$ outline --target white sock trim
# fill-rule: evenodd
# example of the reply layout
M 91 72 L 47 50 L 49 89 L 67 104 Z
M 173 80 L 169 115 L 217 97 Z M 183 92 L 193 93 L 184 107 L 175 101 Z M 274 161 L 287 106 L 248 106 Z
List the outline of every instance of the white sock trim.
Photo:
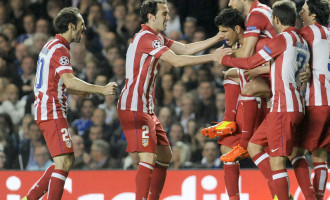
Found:
M 286 172 L 281 172 L 283 173 L 279 173 L 272 176 L 273 180 L 280 179 L 281 178 L 288 177 L 288 173 Z
M 224 165 L 236 165 L 238 163 L 236 162 L 224 162 Z
M 152 170 L 155 169 L 150 165 L 146 163 L 140 162 L 139 162 L 139 165 L 141 165 Z
M 314 170 L 320 168 L 326 168 L 327 170 L 327 164 L 323 164 L 325 165 L 319 165 L 315 167 L 314 166 Z
M 294 158 L 291 162 L 291 163 L 293 166 L 295 162 L 300 159 L 305 159 L 306 160 L 305 156 L 298 156 Z
M 319 185 L 318 189 L 322 191 L 323 191 L 326 185 L 326 182 L 327 170 L 321 170 L 320 177 Z
M 53 172 L 51 176 L 52 177 L 53 177 L 63 180 L 65 182 L 66 181 L 66 177 L 58 173 Z
M 170 166 L 169 165 L 168 163 L 158 162 L 160 161 L 155 161 L 155 163 L 157 163 L 159 165 L 166 167 Z
M 225 79 L 223 82 L 224 85 L 227 84 L 240 85 L 238 84 L 234 81 L 230 79 Z
M 256 97 L 252 96 L 241 96 L 241 100 L 245 101 L 250 100 L 256 100 Z
M 263 160 L 269 157 L 270 156 L 266 153 L 265 153 L 262 155 L 254 162 L 256 166 L 257 165 L 258 166 Z

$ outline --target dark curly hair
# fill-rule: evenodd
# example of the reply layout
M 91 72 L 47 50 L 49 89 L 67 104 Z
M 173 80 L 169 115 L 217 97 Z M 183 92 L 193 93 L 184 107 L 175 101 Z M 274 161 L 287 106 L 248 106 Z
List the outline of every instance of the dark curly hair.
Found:
M 309 15 L 314 14 L 316 15 L 316 21 L 320 24 L 324 26 L 328 26 L 329 20 L 329 15 L 330 11 L 329 4 L 326 0 L 306 0 L 306 2 L 309 8 L 310 13 L 309 14 Z
M 244 20 L 244 16 L 236 9 L 232 8 L 227 8 L 223 10 L 215 17 L 215 25 L 218 26 L 228 27 L 234 30 L 236 25 L 238 25 L 243 29 L 245 30 Z
M 142 23 L 144 23 L 148 22 L 148 14 L 150 13 L 156 16 L 157 10 L 158 12 L 157 3 L 165 4 L 168 2 L 165 0 L 146 0 L 142 3 L 140 11 L 140 16 L 142 20 Z
M 67 30 L 68 32 L 68 25 L 71 23 L 77 26 L 77 23 L 79 19 L 78 16 L 80 14 L 78 8 L 72 7 L 65 7 L 67 8 L 63 8 L 58 14 L 55 19 L 54 25 L 56 33 L 65 33 Z

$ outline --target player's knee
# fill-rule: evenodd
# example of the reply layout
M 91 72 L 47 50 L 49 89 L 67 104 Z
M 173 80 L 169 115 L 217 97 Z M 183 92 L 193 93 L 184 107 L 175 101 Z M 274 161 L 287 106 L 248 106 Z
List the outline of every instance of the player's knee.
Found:
M 327 153 L 326 149 L 322 148 L 319 148 L 312 151 L 312 160 L 314 163 L 317 162 L 326 162 L 327 160 Z
M 237 70 L 232 68 L 228 70 L 225 72 L 224 78 L 227 79 L 233 79 L 238 78 Z
M 249 142 L 248 145 L 247 149 L 251 157 L 253 157 L 258 154 L 262 152 L 264 147 L 260 145 L 259 145 Z

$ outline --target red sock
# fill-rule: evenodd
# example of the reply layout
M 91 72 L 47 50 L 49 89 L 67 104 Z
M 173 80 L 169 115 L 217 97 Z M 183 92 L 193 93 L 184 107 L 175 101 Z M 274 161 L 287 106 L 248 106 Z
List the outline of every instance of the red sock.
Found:
M 238 98 L 241 92 L 240 86 L 235 82 L 229 79 L 225 79 L 224 81 L 225 97 L 225 111 L 223 121 L 235 121 L 236 117 L 237 109 L 237 104 Z
M 297 181 L 304 195 L 306 200 L 316 200 L 315 193 L 314 189 L 311 183 L 310 176 L 310 171 L 308 163 L 305 157 L 306 156 L 298 156 L 291 160 L 292 166 L 293 166 Z
M 142 162 L 140 161 L 136 176 L 136 200 L 147 200 L 149 190 L 151 181 L 152 173 L 154 166 L 148 163 Z
M 51 175 L 55 167 L 55 166 L 53 163 L 44 173 L 40 179 L 33 185 L 28 194 L 27 197 L 30 200 L 37 200 L 41 198 L 48 190 L 48 187 Z
M 149 198 L 149 200 L 159 200 L 165 181 L 167 172 L 167 169 L 169 165 L 169 163 L 167 163 L 156 161 L 154 171 L 153 169 L 152 175 L 150 187 Z
M 253 134 L 255 125 L 256 124 L 258 109 L 258 104 L 255 97 L 246 95 L 242 96 L 241 100 L 243 112 L 244 118 L 243 116 L 242 133 L 241 138 L 239 144 L 246 149 L 247 149 L 248 143 Z
M 325 191 L 328 178 L 328 171 L 327 162 L 319 162 L 317 163 L 313 163 L 314 169 L 314 174 L 313 185 L 315 192 L 317 200 L 323 200 L 324 194 Z
M 286 168 L 281 170 L 278 170 L 272 171 L 273 184 L 275 188 L 276 192 L 276 194 L 279 200 L 290 200 L 289 193 L 289 180 Z
M 266 178 L 272 197 L 274 197 L 275 193 L 275 189 L 273 185 L 272 174 L 271 168 L 270 165 L 270 160 L 269 155 L 265 152 L 264 151 L 259 153 L 258 154 L 251 158 L 255 164 L 259 169 L 265 178 Z
M 233 200 L 239 199 L 239 181 L 240 167 L 239 163 L 230 162 L 226 162 L 225 164 L 224 162 L 224 176 L 225 184 L 228 194 L 229 198 Z
M 63 192 L 65 181 L 68 175 L 68 172 L 63 170 L 58 169 L 54 169 L 50 179 L 49 186 L 48 196 L 47 199 L 54 200 L 61 200 L 61 199 Z

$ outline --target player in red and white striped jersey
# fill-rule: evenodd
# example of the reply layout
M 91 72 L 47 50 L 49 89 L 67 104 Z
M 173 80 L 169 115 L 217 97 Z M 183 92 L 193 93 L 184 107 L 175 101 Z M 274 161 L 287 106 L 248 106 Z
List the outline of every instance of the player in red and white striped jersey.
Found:
M 309 59 L 309 52 L 307 43 L 302 37 L 298 35 L 298 31 L 294 28 L 296 15 L 294 2 L 289 1 L 278 1 L 273 6 L 273 22 L 274 26 L 280 34 L 268 42 L 266 46 L 252 57 L 246 58 L 232 58 L 228 56 L 221 58 L 221 65 L 236 67 L 245 69 L 249 69 L 258 66 L 266 61 L 275 60 L 271 65 L 271 71 L 272 101 L 271 111 L 252 137 L 250 143 L 256 139 L 260 135 L 266 134 L 268 138 L 263 138 L 259 144 L 268 145 L 270 149 L 270 163 L 272 171 L 275 191 L 279 199 L 289 199 L 289 183 L 285 165 L 286 157 L 291 156 L 294 149 L 293 145 L 297 137 L 298 128 L 302 121 L 304 108 L 303 104 L 303 100 L 299 90 L 300 86 L 299 72 L 304 70 Z
M 143 22 L 141 31 L 136 34 L 128 48 L 126 62 L 126 83 L 121 93 L 118 104 L 118 115 L 128 143 L 127 148 L 127 152 L 138 152 L 140 160 L 136 178 L 136 200 L 143 200 L 148 199 L 152 200 L 159 199 L 166 177 L 166 171 L 172 156 L 168 140 L 165 131 L 153 111 L 154 105 L 154 86 L 158 71 L 160 66 L 160 62 L 165 61 L 176 67 L 180 67 L 199 64 L 218 60 L 220 49 L 211 54 L 199 56 L 189 56 L 205 49 L 221 41 L 221 32 L 211 38 L 204 41 L 188 44 L 184 44 L 168 39 L 160 33 L 166 29 L 167 22 L 170 18 L 165 0 L 147 0 L 142 3 L 140 14 Z
M 55 28 L 58 34 L 44 46 L 39 55 L 34 91 L 35 95 L 35 119 L 42 132 L 47 144 L 50 153 L 53 159 L 55 164 L 48 168 L 45 173 L 31 189 L 28 195 L 22 199 L 35 200 L 40 198 L 48 191 L 48 199 L 56 200 L 60 200 L 62 195 L 65 181 L 69 171 L 74 161 L 73 147 L 70 133 L 68 131 L 68 126 L 66 113 L 67 109 L 66 92 L 79 95 L 88 96 L 92 93 L 97 93 L 105 95 L 114 95 L 117 87 L 116 83 L 110 83 L 105 86 L 98 86 L 87 83 L 75 77 L 70 62 L 70 48 L 69 44 L 73 42 L 80 42 L 81 35 L 86 29 L 84 21 L 77 8 L 69 7 L 61 10 L 55 19 Z
M 328 40 L 330 40 L 330 32 L 328 27 L 329 21 L 329 2 L 322 0 L 307 0 L 299 13 L 303 20 L 304 26 L 300 32 L 307 42 L 311 52 L 311 60 L 310 64 L 312 75 L 311 82 L 307 84 L 305 97 L 306 105 L 306 111 L 302 131 L 300 145 L 312 152 L 312 159 L 314 167 L 314 174 L 313 184 L 316 194 L 317 199 L 319 200 L 323 199 L 328 177 L 327 176 L 327 151 L 330 152 L 330 93 L 330 59 L 329 61 L 330 51 L 328 45 Z

